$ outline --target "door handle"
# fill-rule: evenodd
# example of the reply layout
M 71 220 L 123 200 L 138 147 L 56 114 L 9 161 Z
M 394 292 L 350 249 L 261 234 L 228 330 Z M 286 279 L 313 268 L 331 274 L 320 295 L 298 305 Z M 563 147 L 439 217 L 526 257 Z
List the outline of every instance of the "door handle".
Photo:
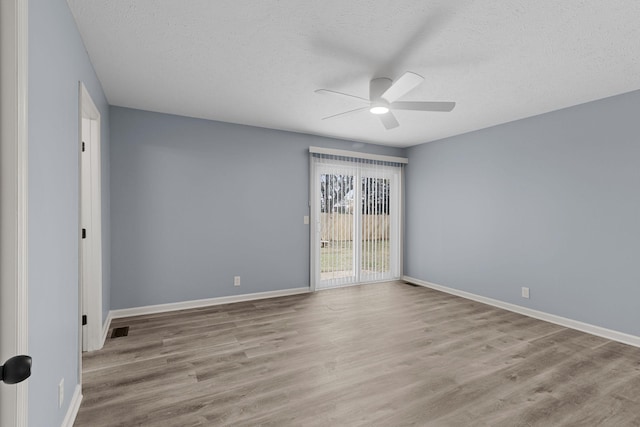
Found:
M 0 366 L 0 380 L 8 384 L 14 384 L 19 383 L 29 378 L 31 374 L 32 358 L 26 355 L 19 355 L 11 358 L 6 361 L 5 364 Z

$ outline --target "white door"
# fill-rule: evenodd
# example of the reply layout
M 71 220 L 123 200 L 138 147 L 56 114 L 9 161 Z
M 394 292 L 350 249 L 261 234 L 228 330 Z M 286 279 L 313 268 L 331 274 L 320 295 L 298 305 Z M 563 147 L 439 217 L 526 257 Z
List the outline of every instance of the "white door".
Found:
M 89 351 L 88 317 L 88 313 L 91 309 L 90 303 L 91 269 L 91 238 L 88 238 L 87 231 L 91 229 L 91 169 L 90 158 L 92 150 L 91 137 L 91 120 L 83 115 L 81 118 L 81 149 L 80 186 L 81 190 L 80 197 L 80 258 L 81 300 L 81 311 L 82 351 Z
M 0 244 L 0 364 L 4 364 L 3 372 L 4 382 L 0 382 L 0 425 L 22 427 L 27 425 L 27 380 L 17 384 L 5 384 L 15 379 L 17 370 L 21 364 L 6 361 L 17 355 L 26 354 L 28 341 L 27 320 L 28 299 L 27 290 L 27 179 L 28 175 L 27 166 L 28 153 L 27 148 L 27 0 L 3 0 L 0 4 L 0 62 L 2 69 L 0 84 Z
M 312 289 L 323 289 L 355 284 L 396 279 L 400 277 L 400 210 L 401 168 L 379 162 L 369 162 L 358 159 L 351 160 L 311 157 L 311 214 L 314 226 L 311 246 Z
M 101 171 L 100 114 L 84 85 L 80 83 L 79 87 L 80 117 L 80 217 L 80 269 L 79 273 L 81 281 L 80 292 L 80 307 L 82 323 L 81 345 L 82 351 L 92 351 L 100 349 L 103 345 L 104 339 L 102 312 L 102 238 L 101 215 Z

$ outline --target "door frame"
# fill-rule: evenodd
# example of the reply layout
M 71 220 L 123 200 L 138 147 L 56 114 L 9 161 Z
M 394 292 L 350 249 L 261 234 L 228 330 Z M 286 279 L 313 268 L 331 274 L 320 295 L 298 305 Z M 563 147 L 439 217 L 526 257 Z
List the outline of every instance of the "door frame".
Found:
M 320 197 L 319 169 L 313 159 L 313 154 L 326 155 L 348 158 L 394 163 L 402 166 L 408 164 L 408 158 L 358 152 L 320 147 L 309 146 L 309 193 L 310 223 L 310 277 L 310 292 L 317 292 L 320 279 L 320 243 L 319 239 L 320 227 L 320 222 L 318 201 Z M 397 196 L 393 209 L 397 218 L 397 226 L 395 239 L 397 274 L 402 278 L 403 268 L 404 198 L 404 168 L 400 167 L 398 173 L 394 175 L 396 179 L 395 187 Z M 364 166 L 360 166 L 357 176 L 361 176 L 363 170 L 369 172 L 371 168 Z M 355 232 L 361 225 L 357 221 Z M 356 192 L 358 194 L 360 185 L 358 183 Z M 356 193 L 356 200 L 360 200 L 360 196 Z M 354 257 L 354 263 L 360 257 Z
M 84 84 L 79 82 L 79 225 L 79 320 L 82 326 L 82 315 L 87 315 L 87 324 L 81 327 L 79 337 L 81 350 L 92 351 L 98 350 L 103 347 L 102 288 L 102 198 L 101 171 L 101 118 L 100 113 Z M 84 184 L 88 184 L 89 197 L 84 197 L 82 189 Z M 88 183 L 84 182 L 87 178 L 83 174 L 83 167 L 88 168 Z M 82 228 L 87 229 L 87 239 L 82 238 Z M 83 205 L 89 213 L 87 218 L 83 217 Z M 84 121 L 88 121 L 88 127 L 83 126 Z M 86 151 L 81 150 L 84 141 Z
M 28 0 L 3 0 L 0 4 L 0 130 L 0 305 L 0 364 L 13 355 L 28 354 Z M 28 380 L 16 385 L 0 384 L 0 425 L 27 427 L 28 405 Z

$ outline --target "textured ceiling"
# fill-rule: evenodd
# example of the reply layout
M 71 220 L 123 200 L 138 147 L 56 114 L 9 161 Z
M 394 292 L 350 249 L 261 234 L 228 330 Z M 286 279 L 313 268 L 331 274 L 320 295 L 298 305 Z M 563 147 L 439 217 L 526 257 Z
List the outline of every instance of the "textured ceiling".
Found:
M 636 0 L 481 0 L 303 1 L 295 0 L 227 1 L 195 0 L 67 0 L 110 104 L 154 111 L 402 147 L 422 143 L 622 93 L 640 89 L 640 1 Z M 396 112 L 400 127 L 388 131 L 368 112 L 325 121 L 320 118 L 361 106 L 360 101 L 315 94 L 314 89 L 326 88 L 368 97 L 368 81 L 375 77 L 397 78 L 408 69 L 425 77 L 425 81 L 401 100 L 457 101 L 452 113 Z

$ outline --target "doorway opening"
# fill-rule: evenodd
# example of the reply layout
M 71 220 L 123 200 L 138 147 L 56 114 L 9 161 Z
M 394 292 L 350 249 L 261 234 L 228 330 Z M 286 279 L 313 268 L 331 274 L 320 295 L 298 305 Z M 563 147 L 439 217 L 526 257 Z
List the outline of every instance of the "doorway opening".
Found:
M 91 351 L 101 349 L 104 342 L 102 322 L 102 256 L 101 169 L 100 114 L 84 85 L 80 83 L 79 87 L 80 97 L 80 223 L 79 227 L 80 249 L 80 293 L 81 345 L 82 351 Z

